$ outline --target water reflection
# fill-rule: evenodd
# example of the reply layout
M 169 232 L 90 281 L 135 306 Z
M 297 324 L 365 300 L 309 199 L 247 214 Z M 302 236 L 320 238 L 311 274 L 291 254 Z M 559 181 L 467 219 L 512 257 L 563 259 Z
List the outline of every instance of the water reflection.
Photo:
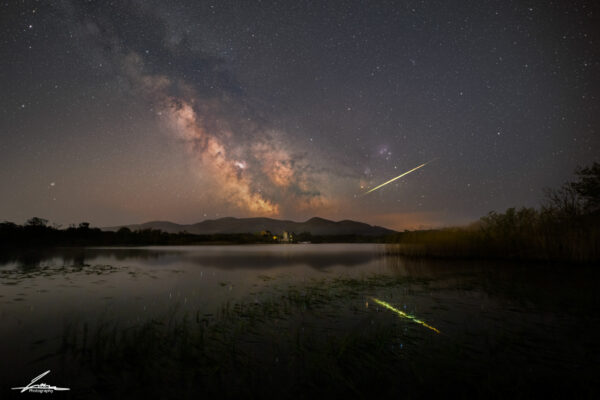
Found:
M 279 365 L 290 366 L 281 379 L 303 371 L 314 377 L 325 376 L 337 368 L 355 379 L 367 373 L 365 387 L 370 388 L 382 369 L 406 374 L 413 381 L 428 381 L 434 372 L 451 387 L 458 381 L 491 395 L 510 380 L 501 379 L 507 370 L 526 381 L 551 375 L 567 375 L 572 381 L 597 363 L 598 353 L 588 351 L 596 342 L 594 331 L 600 324 L 600 297 L 596 288 L 599 273 L 596 269 L 502 262 L 428 260 L 385 256 L 377 245 L 274 245 L 270 246 L 204 246 L 198 247 L 49 249 L 0 255 L 0 353 L 11 370 L 0 374 L 0 379 L 14 386 L 33 369 L 50 369 L 48 356 L 68 338 L 72 352 L 85 360 L 93 354 L 103 367 L 116 355 L 115 367 L 103 371 L 119 371 L 137 353 L 139 365 L 172 365 L 177 378 L 204 363 L 197 376 L 216 370 L 211 360 L 228 360 L 237 364 L 239 351 L 257 355 L 257 362 L 242 370 L 224 365 L 222 370 L 254 382 L 254 372 L 273 364 L 271 371 L 279 371 Z M 190 347 L 197 349 L 197 358 L 173 358 L 172 343 L 178 343 L 186 357 Z M 60 371 L 62 360 L 54 359 L 53 373 Z M 147 384 L 162 376 L 146 375 Z M 76 327 L 78 333 L 74 337 L 66 326 Z M 173 321 L 176 313 L 190 318 Z M 304 371 L 305 365 L 318 368 Z M 268 381 L 262 388 L 272 389 Z M 492 386 L 477 386 L 483 381 Z M 367 375 L 370 368 L 378 374 Z M 398 382 L 394 375 L 388 383 Z
M 579 312 L 583 305 L 600 311 L 600 296 L 596 295 L 596 289 L 600 276 L 600 269 L 593 267 L 543 263 L 519 262 L 511 262 L 500 260 L 454 260 L 396 257 L 386 257 L 384 261 L 387 270 L 396 276 L 421 285 L 427 283 L 428 291 L 444 291 L 451 290 L 462 293 L 466 296 L 479 296 L 484 304 L 487 298 L 502 298 L 510 301 L 516 307 L 542 307 L 547 310 L 569 310 L 569 312 Z
M 429 329 L 439 334 L 442 333 L 438 329 L 418 319 L 414 316 L 397 309 L 387 302 L 381 300 L 373 297 L 372 300 L 376 303 L 404 318 L 408 319 Z
M 65 265 L 87 265 L 100 262 L 117 261 L 122 264 L 131 261 L 150 263 L 155 266 L 173 266 L 183 262 L 200 266 L 229 270 L 244 269 L 270 269 L 295 265 L 305 265 L 317 270 L 323 270 L 334 266 L 353 267 L 368 263 L 383 256 L 383 251 L 373 251 L 376 247 L 372 245 L 356 245 L 342 252 L 336 250 L 338 246 L 283 246 L 271 245 L 269 246 L 202 246 L 147 248 L 62 248 L 4 252 L 0 256 L 0 268 L 10 266 L 23 272 L 32 271 L 47 263 L 55 263 Z
M 176 252 L 167 250 L 159 251 L 154 251 L 143 249 L 129 249 L 125 248 L 113 249 L 89 248 L 76 247 L 72 248 L 46 248 L 24 249 L 5 250 L 0 253 L 0 268 L 12 267 L 25 271 L 30 271 L 40 267 L 43 264 L 54 262 L 66 265 L 83 265 L 88 264 L 99 258 L 109 258 L 120 261 L 134 258 L 144 260 L 163 258 Z

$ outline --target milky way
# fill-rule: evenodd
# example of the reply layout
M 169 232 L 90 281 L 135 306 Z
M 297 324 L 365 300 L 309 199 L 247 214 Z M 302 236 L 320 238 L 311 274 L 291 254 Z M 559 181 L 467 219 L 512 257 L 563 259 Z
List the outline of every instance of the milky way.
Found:
M 122 63 L 125 73 L 139 92 L 153 100 L 157 107 L 158 113 L 168 124 L 169 131 L 183 143 L 191 161 L 192 170 L 208 182 L 203 184 L 210 189 L 211 197 L 234 206 L 239 210 L 250 215 L 279 216 L 282 202 L 294 204 L 292 209 L 316 209 L 323 204 L 324 198 L 311 182 L 309 170 L 302 160 L 294 157 L 273 137 L 276 133 L 255 128 L 250 130 L 242 128 L 242 134 L 251 135 L 251 139 L 240 137 L 240 133 L 230 127 L 226 119 L 223 124 L 216 121 L 214 116 L 220 109 L 228 107 L 217 100 L 204 100 L 191 89 L 185 90 L 185 95 L 172 95 L 170 89 L 174 83 L 165 76 L 148 74 L 143 69 L 142 58 L 134 52 L 125 56 Z
M 598 161 L 599 80 L 598 7 L 594 2 L 449 1 L 427 2 L 259 2 L 196 1 L 48 2 L 25 1 L 2 3 L 0 130 L 1 188 L 0 219 L 20 222 L 35 215 L 63 225 L 85 221 L 101 226 L 161 219 L 184 223 L 225 216 L 266 216 L 299 220 L 317 216 L 335 219 L 354 219 L 398 229 L 468 223 L 493 210 L 538 205 L 545 187 L 555 187 L 572 178 L 575 167 Z M 364 196 L 364 192 L 432 158 L 437 161 Z

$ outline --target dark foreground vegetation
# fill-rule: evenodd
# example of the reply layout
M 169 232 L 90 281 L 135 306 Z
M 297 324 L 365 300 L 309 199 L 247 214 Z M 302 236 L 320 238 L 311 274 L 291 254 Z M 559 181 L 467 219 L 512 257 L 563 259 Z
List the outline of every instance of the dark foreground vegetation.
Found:
M 588 384 L 594 380 L 593 357 L 586 358 L 572 348 L 554 347 L 539 338 L 530 344 L 532 332 L 528 332 L 532 358 L 522 358 L 520 343 L 526 341 L 524 337 L 492 332 L 486 339 L 491 342 L 484 352 L 479 351 L 472 336 L 467 340 L 438 325 L 439 320 L 426 320 L 442 329 L 440 334 L 380 307 L 372 299 L 376 297 L 397 303 L 408 284 L 413 290 L 426 282 L 408 278 L 374 275 L 360 279 L 341 277 L 276 288 L 256 301 L 226 302 L 216 314 L 180 313 L 175 309 L 166 316 L 131 326 L 108 321 L 95 324 L 69 324 L 64 331 L 58 353 L 62 365 L 72 365 L 73 371 L 69 379 L 80 384 L 79 396 L 94 398 L 398 398 L 525 398 L 591 396 L 597 388 Z M 86 392 L 81 388 L 82 374 L 88 372 L 91 378 Z M 544 354 L 536 354 L 537 346 L 544 350 Z
M 578 179 L 574 182 L 567 183 L 559 189 L 547 190 L 545 202 L 537 209 L 533 208 L 509 209 L 503 213 L 492 212 L 473 225 L 463 228 L 451 228 L 435 230 L 406 232 L 396 235 L 396 244 L 388 246 L 388 252 L 411 256 L 473 258 L 494 258 L 563 261 L 581 263 L 596 262 L 600 260 L 600 163 L 595 163 L 590 167 L 576 169 Z

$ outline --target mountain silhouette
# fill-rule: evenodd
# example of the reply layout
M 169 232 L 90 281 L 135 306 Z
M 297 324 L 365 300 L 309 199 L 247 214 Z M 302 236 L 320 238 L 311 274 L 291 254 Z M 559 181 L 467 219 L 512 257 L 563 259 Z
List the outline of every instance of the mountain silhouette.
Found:
M 314 217 L 304 222 L 298 222 L 287 220 L 280 220 L 269 218 L 242 218 L 226 217 L 213 220 L 207 220 L 193 224 L 178 224 L 167 221 L 154 221 L 138 224 L 101 228 L 106 231 L 116 231 L 121 228 L 126 227 L 132 230 L 149 229 L 158 229 L 165 232 L 172 233 L 186 232 L 194 234 L 223 234 L 246 233 L 255 233 L 268 230 L 274 234 L 280 234 L 284 231 L 299 233 L 308 232 L 314 235 L 351 235 L 378 236 L 395 233 L 395 231 L 385 228 L 351 220 L 333 221 L 318 217 Z

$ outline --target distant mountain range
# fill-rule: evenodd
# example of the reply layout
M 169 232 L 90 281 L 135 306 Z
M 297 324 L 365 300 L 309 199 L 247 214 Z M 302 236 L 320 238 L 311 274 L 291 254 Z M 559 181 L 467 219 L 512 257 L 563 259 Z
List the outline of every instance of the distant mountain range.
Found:
M 280 234 L 284 231 L 297 233 L 308 232 L 314 235 L 351 235 L 378 236 L 395 233 L 395 231 L 378 226 L 374 226 L 364 223 L 349 220 L 345 220 L 337 222 L 321 218 L 315 217 L 303 222 L 265 218 L 240 218 L 226 217 L 214 220 L 206 220 L 195 224 L 183 225 L 167 221 L 153 221 L 140 224 L 101 228 L 106 231 L 115 231 L 125 226 L 131 230 L 148 229 L 159 229 L 164 232 L 173 233 L 186 232 L 194 234 L 210 234 L 255 233 L 268 230 L 274 234 Z

